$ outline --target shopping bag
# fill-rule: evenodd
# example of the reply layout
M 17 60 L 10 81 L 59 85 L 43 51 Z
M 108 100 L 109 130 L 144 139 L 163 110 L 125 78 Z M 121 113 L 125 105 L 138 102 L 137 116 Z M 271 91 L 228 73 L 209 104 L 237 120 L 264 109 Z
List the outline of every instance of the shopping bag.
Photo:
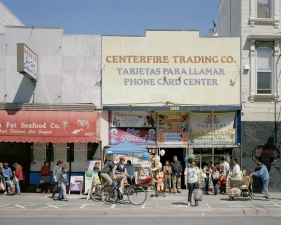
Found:
M 200 189 L 194 189 L 194 200 L 197 201 L 202 201 L 202 197 L 203 193 L 202 195 L 202 190 Z
M 218 180 L 220 176 L 219 171 L 215 171 L 212 175 L 212 179 L 214 180 Z
M 17 177 L 15 175 L 13 178 L 13 183 L 16 184 L 19 182 Z
M 0 183 L 0 191 L 5 191 L 5 187 L 3 183 L 1 181 Z

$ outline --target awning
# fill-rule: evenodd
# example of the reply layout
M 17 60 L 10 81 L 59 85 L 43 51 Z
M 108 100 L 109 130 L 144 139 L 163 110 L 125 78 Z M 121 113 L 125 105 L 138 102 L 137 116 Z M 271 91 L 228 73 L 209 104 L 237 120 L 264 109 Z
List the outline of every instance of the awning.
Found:
M 54 142 L 52 143 L 78 142 L 82 143 L 89 142 L 99 142 L 100 138 L 100 129 L 99 124 L 100 112 L 94 111 L 96 112 L 56 111 L 22 111 L 4 110 L 0 110 L 0 142 Z

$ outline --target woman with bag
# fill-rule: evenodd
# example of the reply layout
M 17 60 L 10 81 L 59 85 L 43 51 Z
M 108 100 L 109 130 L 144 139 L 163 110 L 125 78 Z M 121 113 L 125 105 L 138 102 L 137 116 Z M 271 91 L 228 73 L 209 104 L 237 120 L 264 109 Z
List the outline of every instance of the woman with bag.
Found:
M 189 189 L 188 196 L 188 206 L 192 205 L 191 204 L 192 199 L 192 195 L 193 191 L 195 192 L 194 193 L 195 206 L 196 206 L 200 205 L 198 203 L 200 196 L 202 201 L 202 193 L 199 187 L 201 180 L 200 176 L 200 172 L 197 166 L 195 166 L 195 162 L 193 159 L 189 159 L 188 161 L 190 165 L 191 166 L 186 167 L 184 174 L 185 174 L 185 178 L 184 182 L 187 187 L 188 185 L 188 191 Z M 193 190 L 197 190 L 198 191 L 195 191 Z
M 45 182 L 44 183 L 44 189 L 43 193 L 51 194 L 50 193 L 50 188 L 49 190 L 50 180 L 50 170 L 49 163 L 50 162 L 46 161 L 44 162 L 44 166 L 41 167 L 41 181 Z
M 13 166 L 15 168 L 13 181 L 16 187 L 17 196 L 18 195 L 22 194 L 21 193 L 20 185 L 21 186 L 22 186 L 23 178 L 22 168 L 21 165 L 17 164 L 19 163 L 14 163 Z
M 203 173 L 205 173 L 205 177 L 204 178 L 205 182 L 204 193 L 205 195 L 209 195 L 208 191 L 209 189 L 209 177 L 211 173 L 210 170 L 208 162 L 203 168 Z
M 220 175 L 219 169 L 219 165 L 218 163 L 214 163 L 214 167 L 213 165 L 211 175 L 212 178 L 214 190 L 214 195 L 217 195 L 218 193 L 218 182 Z

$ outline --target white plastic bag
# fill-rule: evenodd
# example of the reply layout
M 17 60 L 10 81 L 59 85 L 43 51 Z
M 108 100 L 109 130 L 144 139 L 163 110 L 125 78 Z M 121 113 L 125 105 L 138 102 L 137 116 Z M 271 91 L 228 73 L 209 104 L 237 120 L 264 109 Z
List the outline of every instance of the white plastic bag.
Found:
M 0 184 L 0 191 L 5 191 L 5 186 L 1 181 Z

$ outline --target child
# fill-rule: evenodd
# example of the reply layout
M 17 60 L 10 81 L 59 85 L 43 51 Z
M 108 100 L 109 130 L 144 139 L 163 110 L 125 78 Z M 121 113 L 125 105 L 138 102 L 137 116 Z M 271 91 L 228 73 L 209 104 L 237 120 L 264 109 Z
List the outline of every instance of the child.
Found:
M 218 181 L 218 185 L 220 186 L 220 193 L 224 195 L 226 194 L 226 176 L 224 175 L 224 171 L 221 171 L 220 173 L 220 177 Z
M 165 163 L 165 166 L 163 167 L 164 177 L 164 183 L 166 187 L 164 188 L 169 188 L 169 194 L 171 194 L 171 173 L 172 173 L 169 161 L 168 159 Z
M 93 181 L 93 185 L 100 184 L 101 177 L 100 176 L 100 162 L 95 162 L 93 169 L 94 173 L 96 174 L 93 179 L 94 183 Z
M 62 187 L 61 188 L 60 192 L 57 198 L 57 200 L 69 201 L 66 196 L 66 186 L 69 185 L 68 180 L 67 174 L 66 171 L 66 166 L 64 166 L 66 165 L 62 166 L 62 170 L 60 174 L 58 176 L 58 186 Z

